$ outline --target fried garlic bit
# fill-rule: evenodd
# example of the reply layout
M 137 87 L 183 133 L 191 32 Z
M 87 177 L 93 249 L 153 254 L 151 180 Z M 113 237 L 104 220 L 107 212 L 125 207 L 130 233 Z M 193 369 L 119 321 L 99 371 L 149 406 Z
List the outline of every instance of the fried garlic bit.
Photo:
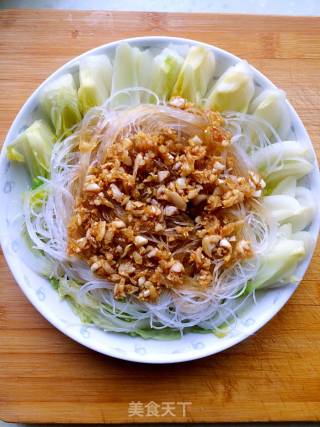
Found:
M 251 170 L 244 177 L 235 173 L 237 160 L 230 145 L 230 136 L 223 126 L 223 118 L 217 113 L 200 110 L 207 115 L 208 126 L 191 136 L 166 126 L 160 133 L 139 131 L 118 139 L 108 148 L 104 164 L 93 167 L 88 171 L 83 189 L 68 228 L 68 255 L 81 258 L 89 264 L 92 272 L 114 284 L 114 295 L 118 300 L 132 295 L 142 301 L 155 301 L 164 289 L 192 285 L 204 289 L 213 282 L 213 270 L 218 261 L 225 268 L 238 260 L 252 257 L 252 248 L 250 242 L 242 238 L 243 222 L 234 216 L 231 210 L 240 204 L 250 203 L 263 187 L 263 181 Z M 172 103 L 173 108 L 179 108 L 196 115 L 197 108 L 180 99 L 174 99 Z

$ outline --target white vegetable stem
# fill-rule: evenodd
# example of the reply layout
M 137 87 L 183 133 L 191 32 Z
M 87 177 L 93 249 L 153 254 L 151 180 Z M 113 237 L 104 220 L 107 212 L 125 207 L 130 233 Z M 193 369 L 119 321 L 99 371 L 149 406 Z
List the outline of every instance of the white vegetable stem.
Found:
M 71 128 L 81 120 L 81 117 L 76 86 L 73 78 L 71 74 L 67 74 L 60 77 L 45 87 L 40 97 L 40 102 L 43 109 L 50 119 L 54 127 L 57 137 L 68 134 Z
M 119 90 L 136 87 L 139 85 L 138 76 L 138 66 L 139 56 L 141 53 L 138 48 L 131 47 L 128 43 L 121 43 L 116 49 L 113 69 L 112 82 L 112 88 L 111 95 L 115 95 Z M 124 104 L 128 105 L 128 95 L 121 93 L 114 98 L 112 105 L 114 107 Z M 140 97 L 138 92 L 133 92 L 130 96 L 130 103 L 133 105 L 138 105 L 140 101 Z
M 183 63 L 183 59 L 178 53 L 171 49 L 165 48 L 161 53 L 154 58 L 152 72 L 152 80 L 151 89 L 158 95 L 161 100 L 165 100 L 169 98 L 171 94 L 174 85 L 177 79 L 180 70 Z
M 9 160 L 25 163 L 29 172 L 33 185 L 36 185 L 40 183 L 38 177 L 48 178 L 50 171 L 50 160 L 53 144 L 55 141 L 55 136 L 44 120 L 37 120 L 17 137 L 15 141 L 7 147 L 7 156 Z
M 312 162 L 313 156 L 312 152 L 303 144 L 297 141 L 283 141 L 272 144 L 260 149 L 255 152 L 253 160 L 256 167 L 270 188 L 274 188 L 283 178 L 292 177 L 298 179 L 308 174 L 312 170 L 313 166 Z
M 192 102 L 200 103 L 206 92 L 209 84 L 213 77 L 215 68 L 215 56 L 211 51 L 203 47 L 197 47 L 193 46 L 189 50 L 181 69 L 178 77 L 172 92 L 172 96 L 180 96 Z
M 227 69 L 218 80 L 209 94 L 206 103 L 207 107 L 217 111 L 236 111 L 244 113 L 248 110 L 249 104 L 254 94 L 255 89 L 254 86 L 252 70 L 246 61 L 242 61 L 237 64 Z
M 274 220 L 281 224 L 289 222 L 292 226 L 294 231 L 300 231 L 306 228 L 311 222 L 314 216 L 316 210 L 316 206 L 312 194 L 310 190 L 304 187 L 297 187 L 294 196 L 285 194 L 279 195 L 281 194 L 267 196 L 263 198 L 263 204 Z
M 91 108 L 102 104 L 107 99 L 110 94 L 112 75 L 112 67 L 109 58 L 105 55 L 92 55 L 94 56 L 85 57 L 79 61 L 79 75 L 80 87 L 78 91 L 79 100 L 82 113 L 84 114 Z
M 261 258 L 261 266 L 255 278 L 248 284 L 247 291 L 269 287 L 273 287 L 280 286 L 291 281 L 291 276 L 298 263 L 305 255 L 306 251 L 305 252 L 304 242 L 301 240 L 281 239 Z
M 274 129 L 277 132 L 281 139 L 285 139 L 287 137 L 291 123 L 290 116 L 285 94 L 282 90 L 274 89 L 268 89 L 261 92 L 252 102 L 249 108 L 249 113 L 256 117 L 266 120 Z M 264 127 L 265 134 L 270 138 L 272 134 L 269 128 Z
M 149 50 L 141 51 L 137 56 L 137 68 L 138 86 L 146 88 L 150 88 L 151 84 L 152 77 L 153 57 Z M 140 92 L 140 103 L 147 103 L 151 101 L 154 101 L 147 92 Z

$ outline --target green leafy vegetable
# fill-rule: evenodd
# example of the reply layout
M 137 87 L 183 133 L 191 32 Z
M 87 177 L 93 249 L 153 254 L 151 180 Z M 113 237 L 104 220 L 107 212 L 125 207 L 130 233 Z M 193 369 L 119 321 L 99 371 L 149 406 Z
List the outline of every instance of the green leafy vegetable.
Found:
M 34 189 L 29 192 L 25 193 L 25 198 L 28 194 L 29 202 L 30 206 L 34 212 L 37 212 L 43 205 L 47 200 L 48 196 L 48 191 L 46 187 L 47 186 L 42 185 Z
M 52 286 L 55 290 L 58 290 L 59 288 L 59 279 L 55 278 L 52 278 L 49 280 Z
M 83 114 L 84 114 L 91 108 L 102 104 L 108 97 L 110 93 L 112 74 L 112 67 L 109 58 L 105 55 L 97 55 L 93 56 L 85 57 L 79 61 L 79 76 L 80 86 L 78 92 L 80 107 Z
M 132 336 L 138 336 L 144 339 L 154 339 L 162 341 L 163 340 L 169 341 L 174 340 L 180 339 L 181 337 L 181 333 L 177 330 L 169 328 L 157 329 L 153 329 L 149 328 L 147 329 L 137 329 L 133 332 L 129 334 Z
M 53 82 L 45 86 L 40 98 L 40 102 L 43 109 L 50 119 L 54 127 L 57 137 L 65 136 L 70 133 L 70 129 L 82 119 L 79 108 L 79 104 L 76 86 L 73 78 L 71 74 L 67 74 L 60 77 Z
M 112 313 L 112 308 L 98 302 L 94 298 L 87 294 L 85 296 L 81 301 L 79 295 L 80 285 L 74 281 L 63 278 L 58 279 L 51 279 L 51 283 L 58 291 L 62 298 L 67 298 L 76 313 L 80 318 L 83 323 L 95 325 L 100 327 L 107 331 L 115 331 L 116 329 L 117 320 L 114 318 L 115 324 L 110 320 L 101 314 L 101 308 Z M 151 328 L 146 322 L 145 326 L 141 325 L 141 327 L 136 328 L 131 332 L 128 333 L 132 336 L 138 336 L 145 339 L 168 340 L 180 339 L 181 335 L 180 331 L 176 329 L 167 327 L 160 329 Z M 212 330 L 201 328 L 197 326 L 185 328 L 185 332 L 206 333 L 215 333 L 219 337 L 223 336 L 225 329 L 220 329 L 215 332 Z M 128 324 L 136 320 L 130 315 L 125 313 L 121 313 L 117 319 Z
M 206 106 L 216 111 L 237 111 L 245 113 L 254 94 L 254 85 L 252 71 L 249 66 L 245 61 L 242 61 L 237 64 L 227 69 L 218 80 L 209 94 L 206 102 Z
M 17 138 L 14 142 L 7 147 L 7 156 L 9 160 L 25 163 L 29 172 L 33 186 L 36 187 L 42 183 L 41 177 L 48 178 L 50 171 L 50 160 L 53 144 L 55 141 L 55 136 L 44 120 L 37 120 L 21 134 Z
M 201 46 L 195 47 L 196 46 L 190 48 L 181 69 L 172 92 L 172 96 L 179 96 L 196 103 L 201 103 L 202 99 L 206 93 L 209 83 L 213 77 L 215 68 L 215 58 L 213 53 L 209 50 Z

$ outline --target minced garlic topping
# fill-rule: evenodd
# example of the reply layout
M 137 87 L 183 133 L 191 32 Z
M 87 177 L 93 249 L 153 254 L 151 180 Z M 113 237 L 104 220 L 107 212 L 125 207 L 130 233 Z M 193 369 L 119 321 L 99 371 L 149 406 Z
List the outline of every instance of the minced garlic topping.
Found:
M 76 209 L 69 225 L 68 255 L 79 257 L 90 264 L 92 272 L 114 284 L 114 294 L 117 299 L 133 295 L 142 301 L 155 301 L 163 289 L 193 285 L 205 290 L 212 281 L 214 266 L 218 263 L 227 267 L 237 260 L 252 257 L 251 243 L 241 237 L 243 222 L 232 213 L 232 208 L 241 203 L 247 203 L 258 195 L 264 183 L 254 172 L 248 171 L 243 177 L 236 173 L 237 161 L 230 145 L 230 136 L 223 127 L 223 118 L 217 113 L 206 111 L 210 123 L 201 134 L 187 139 L 171 128 L 166 128 L 160 133 L 146 133 L 139 131 L 126 138 L 119 137 L 107 150 L 105 163 L 91 168 L 88 172 L 81 196 L 77 201 Z M 185 104 L 180 98 L 172 103 L 173 107 L 196 111 L 196 107 Z

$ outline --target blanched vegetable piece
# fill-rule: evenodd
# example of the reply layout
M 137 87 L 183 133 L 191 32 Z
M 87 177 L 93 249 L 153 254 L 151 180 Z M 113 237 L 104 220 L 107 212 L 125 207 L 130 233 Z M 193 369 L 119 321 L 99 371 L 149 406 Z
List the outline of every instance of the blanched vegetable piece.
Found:
M 61 137 L 63 135 L 68 135 L 70 129 L 82 119 L 79 108 L 79 104 L 76 86 L 73 78 L 71 74 L 67 74 L 58 78 L 53 82 L 47 85 L 41 94 L 40 101 L 42 107 L 50 119 L 54 127 L 57 137 Z
M 213 87 L 207 98 L 206 105 L 209 108 L 215 111 L 230 111 L 247 112 L 249 104 L 254 94 L 255 88 L 254 89 L 253 75 L 252 71 L 247 62 L 242 61 L 228 68 L 221 76 Z
M 293 230 L 297 232 L 303 230 L 308 226 L 309 226 L 315 216 L 316 210 L 315 196 L 310 190 L 306 188 L 301 186 L 302 187 L 297 187 L 295 196 L 301 207 L 300 211 L 291 217 L 290 216 L 290 221 L 293 226 Z
M 248 283 L 246 291 L 247 293 L 257 289 L 280 286 L 291 281 L 291 276 L 297 265 L 304 257 L 306 252 L 303 240 L 281 239 L 262 257 L 261 266 L 256 276 Z
M 111 95 L 113 95 L 120 90 L 139 86 L 138 73 L 138 61 L 141 53 L 139 49 L 132 47 L 127 43 L 122 43 L 116 48 L 112 79 L 112 88 Z M 140 101 L 140 96 L 138 92 L 131 92 L 130 95 L 122 94 L 117 95 L 112 102 L 113 107 L 123 104 L 128 105 L 138 105 Z
M 138 86 L 149 89 L 151 87 L 152 73 L 153 61 L 153 57 L 149 50 L 145 50 L 140 52 L 137 56 L 137 64 Z M 140 93 L 140 103 L 147 103 L 150 101 L 155 101 L 155 99 L 150 99 L 150 95 L 146 92 L 142 91 Z
M 291 239 L 293 234 L 292 231 L 292 225 L 289 223 L 285 223 L 287 224 L 280 225 L 277 231 L 277 239 Z M 298 239 L 296 240 L 301 240 L 299 239 Z
M 254 155 L 253 161 L 260 174 L 266 182 L 268 187 L 273 189 L 281 180 L 290 176 L 298 179 L 308 174 L 312 170 L 313 166 L 312 162 L 313 158 L 312 152 L 302 144 L 296 141 L 282 141 L 257 150 Z
M 282 223 L 289 222 L 292 226 L 294 231 L 300 231 L 307 227 L 312 221 L 316 210 L 316 206 L 311 191 L 304 187 L 297 187 L 296 191 L 294 196 L 282 194 L 283 195 L 271 195 L 263 198 L 263 205 L 267 210 L 275 221 Z
M 116 331 L 121 332 L 130 328 L 130 324 L 132 330 L 128 333 L 133 336 L 139 336 L 145 339 L 150 338 L 160 340 L 172 340 L 181 338 L 181 334 L 179 330 L 166 327 L 160 330 L 151 328 L 146 319 L 142 319 L 138 320 L 134 318 L 128 313 L 122 312 L 118 318 L 110 314 L 109 318 L 101 314 L 101 309 L 106 313 L 110 310 L 112 313 L 112 308 L 98 302 L 87 293 L 84 297 L 80 297 L 79 291 L 81 286 L 72 280 L 61 278 L 62 279 L 52 281 L 62 298 L 68 298 L 71 303 L 72 307 L 83 323 L 90 324 L 94 324 L 102 328 L 107 331 Z M 212 332 L 195 326 L 186 330 L 201 333 L 202 332 Z
M 161 100 L 165 100 L 169 98 L 171 94 L 174 85 L 177 79 L 180 70 L 183 63 L 183 59 L 178 53 L 173 50 L 169 48 L 165 48 L 160 54 L 155 57 L 152 70 L 152 80 L 151 89 L 158 95 Z
M 33 189 L 28 192 L 25 193 L 24 197 L 26 197 L 31 208 L 33 212 L 36 212 L 41 209 L 41 208 L 48 198 L 48 190 L 44 184 L 43 185 L 36 187 L 38 188 Z
M 79 285 L 73 280 L 72 280 L 65 278 L 61 278 L 59 281 L 59 293 L 61 297 L 65 297 L 67 296 L 75 300 L 77 303 L 87 305 L 93 308 L 98 308 L 98 303 L 94 302 L 92 298 L 90 298 L 90 295 L 86 295 L 86 298 L 82 301 L 79 297 L 79 293 L 80 285 Z
M 286 178 L 285 178 L 276 185 L 272 192 L 272 195 L 280 195 L 282 194 L 290 196 L 295 197 L 297 184 L 297 181 L 295 177 L 290 177 L 290 176 Z
M 14 142 L 7 147 L 7 156 L 9 160 L 21 162 L 26 164 L 28 170 L 34 187 L 39 185 L 43 182 L 39 177 L 47 178 L 49 176 L 50 168 L 50 160 L 53 144 L 55 141 L 55 136 L 44 120 L 37 120 L 21 134 L 17 138 Z
M 300 232 L 293 233 L 291 237 L 291 238 L 295 240 L 299 240 L 303 242 L 305 248 L 306 254 L 311 252 L 312 249 L 315 243 L 312 237 L 310 232 L 306 231 L 298 231 Z
M 309 253 L 311 249 L 314 244 L 314 241 L 309 231 L 305 231 L 293 232 L 293 228 L 291 223 L 286 223 L 284 224 L 279 226 L 277 234 L 277 238 L 278 240 L 282 239 L 297 240 L 301 240 L 304 244 L 306 252 L 307 253 Z
M 283 221 L 288 221 L 290 217 L 300 212 L 301 208 L 299 203 L 293 196 L 285 195 L 271 195 L 263 198 L 263 205 L 267 210 L 274 220 L 280 223 Z
M 212 51 L 200 46 L 194 46 L 189 49 L 171 94 L 172 97 L 179 96 L 196 103 L 200 103 L 206 92 L 210 81 L 213 77 L 215 68 L 215 57 Z
M 53 262 L 45 256 L 43 252 L 35 248 L 34 244 L 25 228 L 22 233 L 22 237 L 21 244 L 17 247 L 17 252 L 20 258 L 24 260 L 22 261 L 35 272 L 44 276 L 49 277 L 53 274 Z M 36 188 L 26 192 L 23 194 L 24 202 L 28 203 L 33 212 L 39 212 L 44 203 L 46 203 L 48 196 L 48 191 L 45 183 Z
M 92 55 L 94 56 L 85 57 L 79 61 L 79 76 L 80 86 L 78 92 L 79 102 L 82 114 L 84 114 L 91 108 L 102 104 L 109 96 L 111 87 L 112 71 L 112 67 L 109 58 L 105 55 Z
M 252 102 L 249 109 L 249 113 L 256 117 L 261 118 L 268 122 L 273 127 L 280 137 L 280 139 L 284 139 L 287 137 L 291 123 L 290 116 L 285 94 L 282 90 L 274 89 L 267 89 L 260 93 Z M 269 139 L 272 135 L 272 133 L 268 127 L 262 125 L 263 129 Z

